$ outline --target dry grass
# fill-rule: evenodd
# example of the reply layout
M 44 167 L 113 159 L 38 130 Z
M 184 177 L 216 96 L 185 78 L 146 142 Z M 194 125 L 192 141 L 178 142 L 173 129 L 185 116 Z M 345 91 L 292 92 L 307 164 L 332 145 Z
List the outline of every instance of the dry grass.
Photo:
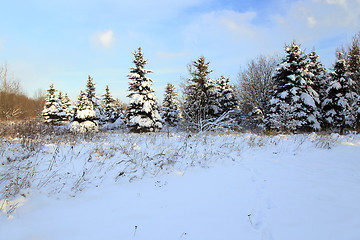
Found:
M 65 192 L 71 196 L 75 196 L 80 192 L 89 187 L 99 186 L 104 181 L 132 181 L 143 178 L 146 174 L 155 175 L 167 173 L 172 171 L 184 172 L 190 167 L 195 166 L 206 167 L 214 161 L 234 161 L 241 158 L 244 149 L 252 149 L 261 148 L 271 145 L 278 145 L 279 149 L 286 149 L 287 139 L 295 141 L 294 147 L 305 148 L 304 143 L 310 143 L 311 147 L 330 149 L 337 141 L 336 136 L 325 134 L 295 135 L 269 135 L 249 133 L 224 131 L 201 133 L 191 133 L 187 132 L 177 133 L 164 132 L 139 134 L 116 132 L 104 132 L 81 134 L 72 134 L 64 126 L 50 126 L 37 121 L 6 123 L 0 131 L 0 180 L 0 211 L 10 215 L 19 204 L 15 200 L 28 188 L 43 190 L 50 195 L 58 196 L 60 192 Z M 76 167 L 69 168 L 72 164 Z

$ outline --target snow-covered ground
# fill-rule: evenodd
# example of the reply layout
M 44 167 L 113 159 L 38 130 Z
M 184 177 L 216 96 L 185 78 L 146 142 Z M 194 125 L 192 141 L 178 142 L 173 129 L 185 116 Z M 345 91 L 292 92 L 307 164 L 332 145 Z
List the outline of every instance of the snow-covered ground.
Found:
M 360 135 L 342 136 L 299 135 L 259 136 L 250 134 L 208 135 L 167 134 L 163 133 L 147 134 L 126 134 L 117 132 L 102 135 L 91 141 L 60 143 L 56 142 L 27 150 L 21 142 L 7 142 L 2 139 L 0 174 L 1 197 L 7 196 L 9 201 L 0 201 L 0 240 L 22 240 L 139 239 L 167 240 L 171 239 L 216 240 L 222 239 L 307 240 L 355 240 L 360 238 Z

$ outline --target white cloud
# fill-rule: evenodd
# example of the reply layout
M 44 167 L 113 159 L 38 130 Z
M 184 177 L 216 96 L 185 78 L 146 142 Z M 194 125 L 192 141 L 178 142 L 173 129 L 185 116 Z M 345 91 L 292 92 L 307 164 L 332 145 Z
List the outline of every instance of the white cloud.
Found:
M 230 31 L 235 34 L 239 34 L 244 35 L 251 37 L 257 36 L 256 35 L 256 33 L 250 22 L 256 17 L 256 13 L 254 12 L 239 13 L 232 11 L 224 11 L 217 17 L 216 21 L 220 24 L 224 26 Z
M 115 39 L 114 34 L 112 30 L 108 30 L 104 32 L 101 32 L 94 34 L 92 38 L 92 42 L 97 45 L 99 45 L 106 48 L 111 48 L 113 45 L 115 41 Z
M 188 42 L 204 42 L 208 42 L 214 39 L 223 39 L 225 42 L 225 39 L 230 39 L 236 42 L 241 42 L 249 38 L 253 39 L 257 39 L 259 37 L 259 33 L 258 28 L 250 22 L 255 19 L 257 13 L 253 12 L 246 12 L 242 13 L 230 10 L 222 10 L 220 11 L 214 11 L 204 14 L 200 16 L 196 19 L 185 29 L 184 33 L 186 38 Z
M 304 1 L 300 1 L 292 2 L 288 7 L 288 9 L 285 14 L 278 14 L 272 19 L 276 19 L 277 30 L 283 35 L 288 35 L 288 36 L 303 42 L 314 42 L 323 38 L 330 38 L 334 36 L 347 34 L 349 33 L 354 34 L 360 27 L 360 0 L 306 0 Z
M 314 0 L 312 1 L 302 3 L 304 7 L 311 10 L 313 14 L 318 21 L 319 27 L 325 27 L 329 28 L 340 27 L 350 28 L 354 29 L 359 27 L 360 23 L 360 0 Z
M 240 66 L 245 64 L 250 60 L 260 54 L 270 54 L 278 49 L 271 47 L 272 42 L 265 36 L 271 36 L 271 33 L 268 33 L 266 28 L 256 23 L 258 16 L 256 12 L 252 11 L 241 12 L 230 10 L 221 10 L 217 11 L 213 11 L 200 15 L 196 18 L 184 29 L 183 33 L 185 41 L 185 49 L 190 53 L 192 60 L 202 55 L 204 56 L 211 62 L 212 68 L 216 68 L 213 74 L 227 74 L 235 81 L 238 71 Z
M 191 24 L 186 27 L 183 32 L 186 45 L 186 50 L 190 52 L 192 56 L 202 54 L 207 56 L 219 66 L 223 62 L 229 65 L 239 65 L 261 54 L 268 54 L 279 53 L 281 57 L 283 51 L 284 43 L 290 43 L 294 40 L 301 44 L 303 49 L 311 50 L 314 46 L 319 52 L 319 54 L 324 54 L 327 60 L 326 64 L 332 61 L 335 49 L 343 44 L 339 42 L 340 38 L 346 41 L 349 36 L 351 36 L 358 31 L 360 24 L 360 0 L 299 0 L 297 1 L 292 1 L 271 10 L 268 16 L 264 16 L 259 13 L 253 11 L 241 12 L 230 10 L 226 10 L 212 11 L 194 18 Z
M 312 28 L 316 26 L 317 22 L 315 18 L 316 17 L 310 16 L 308 17 L 307 18 L 307 22 L 309 27 Z

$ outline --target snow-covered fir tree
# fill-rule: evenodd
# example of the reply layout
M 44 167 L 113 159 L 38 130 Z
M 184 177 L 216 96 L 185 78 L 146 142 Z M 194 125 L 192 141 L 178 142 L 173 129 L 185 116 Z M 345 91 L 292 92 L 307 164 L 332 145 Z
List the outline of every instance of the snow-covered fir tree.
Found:
M 201 56 L 189 66 L 190 78 L 187 79 L 187 84 L 184 90 L 183 117 L 190 126 L 192 128 L 196 128 L 196 130 L 201 130 L 205 122 L 211 121 L 216 119 L 220 111 L 220 107 L 217 98 L 217 94 L 215 86 L 215 81 L 208 76 L 213 70 L 209 70 L 209 66 L 210 62 L 206 62 L 204 57 Z
M 110 92 L 108 85 L 107 85 L 105 90 L 105 94 L 103 96 L 103 117 L 102 121 L 112 123 L 116 121 L 119 116 L 119 114 L 116 108 L 115 101 Z
M 355 117 L 356 115 L 355 119 L 356 123 L 355 124 L 355 129 L 359 134 L 360 130 L 360 95 L 358 95 L 357 100 L 353 105 L 353 109 L 355 110 Z
M 332 72 L 330 72 L 330 85 L 327 90 L 327 95 L 322 105 L 323 110 L 324 114 L 324 124 L 325 128 L 334 130 L 342 133 L 346 130 L 350 130 L 354 129 L 356 118 L 356 109 L 354 109 L 354 103 L 357 99 L 357 96 L 355 86 L 355 82 L 350 78 L 350 74 L 347 69 L 346 61 L 342 52 L 337 52 L 337 60 L 335 64 Z
M 165 89 L 165 93 L 163 102 L 162 107 L 162 118 L 165 123 L 170 126 L 176 126 L 180 119 L 180 106 L 179 102 L 177 98 L 177 93 L 173 84 L 169 83 L 168 83 Z
M 74 120 L 80 122 L 89 120 L 90 121 L 96 120 L 97 118 L 95 113 L 93 104 L 89 99 L 86 93 L 82 91 L 81 91 L 79 95 L 78 100 L 76 106 L 74 117 Z
M 312 131 L 320 130 L 320 122 L 321 116 L 319 110 L 320 101 L 318 93 L 312 88 L 313 84 L 311 80 L 312 75 L 308 69 L 307 57 L 301 49 L 299 45 L 294 42 L 290 45 L 285 47 L 286 55 L 277 69 L 273 77 L 274 84 L 274 88 L 272 91 L 272 97 L 269 104 L 269 111 L 266 117 L 266 123 L 268 128 L 273 130 Z
M 75 132 L 80 132 L 82 133 L 94 131 L 98 131 L 98 126 L 97 119 L 93 104 L 89 99 L 86 93 L 82 91 L 81 90 L 76 106 L 74 116 L 71 126 L 70 131 Z
M 43 118 L 46 123 L 56 124 L 60 123 L 63 119 L 65 115 L 65 114 L 61 106 L 61 104 L 57 96 L 56 97 L 56 92 L 57 90 L 55 89 L 53 84 L 51 84 L 49 89 L 47 91 L 44 107 L 42 113 Z
M 351 45 L 349 48 L 347 55 L 347 61 L 348 71 L 350 74 L 350 78 L 355 82 L 357 94 L 360 95 L 360 32 L 358 35 L 354 37 Z
M 66 93 L 64 96 L 61 91 L 60 91 L 58 95 L 58 101 L 64 114 L 62 114 L 61 122 L 66 122 L 70 121 L 73 116 L 72 106 L 71 101 Z
M 227 112 L 232 111 L 238 108 L 238 101 L 235 95 L 234 90 L 230 85 L 230 77 L 226 78 L 222 76 L 217 80 L 217 84 L 216 86 L 218 97 L 217 95 L 217 100 L 219 104 L 219 112 L 218 114 L 219 116 Z
M 73 105 L 67 93 L 65 93 L 65 94 L 61 101 L 62 105 L 62 108 L 65 113 L 65 121 L 70 121 L 73 117 L 74 112 L 73 107 Z
M 115 98 L 117 99 L 114 99 L 114 105 L 117 112 L 119 116 L 120 117 L 124 119 L 125 118 L 124 115 L 125 117 L 124 113 L 125 115 L 126 106 L 119 98 Z
M 328 80 L 327 71 L 323 64 L 319 61 L 319 54 L 318 56 L 315 50 L 314 50 L 308 55 L 309 63 L 308 69 L 311 74 L 310 78 L 313 83 L 312 88 L 318 93 L 320 102 L 322 102 L 324 99 L 326 95 L 326 90 L 328 86 Z
M 163 125 L 161 117 L 159 113 L 159 104 L 156 97 L 154 93 L 155 92 L 151 87 L 153 80 L 146 76 L 149 73 L 153 72 L 144 68 L 147 62 L 144 58 L 140 48 L 138 48 L 138 51 L 133 53 L 134 57 L 133 63 L 135 64 L 135 67 L 131 68 L 128 77 L 130 80 L 128 89 L 130 93 L 128 96 L 131 100 L 127 108 L 127 116 L 126 116 L 128 127 L 134 132 L 141 132 L 154 131 L 162 128 Z
M 93 105 L 93 106 L 96 116 L 97 119 L 100 119 L 103 113 L 102 112 L 101 104 L 99 104 L 99 100 L 96 95 L 96 93 L 95 84 L 93 83 L 93 79 L 89 74 L 86 87 L 86 95 L 88 99 Z
M 95 84 L 93 83 L 93 79 L 89 74 L 86 87 L 86 95 L 89 101 L 93 102 L 91 103 L 97 102 L 96 95 L 96 93 Z
M 217 102 L 218 100 L 219 111 L 217 115 L 218 118 L 217 121 L 219 125 L 224 128 L 238 129 L 241 127 L 240 125 L 243 119 L 242 114 L 239 107 L 239 101 L 235 93 L 234 88 L 230 84 L 230 77 L 226 78 L 222 76 L 216 80 Z
M 63 106 L 62 102 L 63 104 L 64 97 L 61 91 L 59 91 L 58 94 L 57 98 L 59 99 L 57 100 L 62 110 L 63 112 L 64 110 Z M 64 114 L 62 116 L 60 121 L 64 121 L 66 120 L 66 116 L 65 111 Z

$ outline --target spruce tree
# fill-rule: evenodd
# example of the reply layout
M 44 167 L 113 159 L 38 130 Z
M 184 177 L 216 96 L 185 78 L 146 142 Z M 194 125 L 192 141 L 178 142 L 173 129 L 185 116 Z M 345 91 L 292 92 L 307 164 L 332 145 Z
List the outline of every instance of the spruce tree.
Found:
M 59 101 L 58 97 L 56 96 L 56 92 L 57 90 L 55 89 L 53 84 L 51 84 L 49 89 L 47 91 L 44 107 L 42 113 L 43 118 L 46 123 L 57 124 L 61 122 L 65 114 L 62 109 L 61 104 Z
M 71 126 L 70 131 L 75 132 L 79 132 L 83 133 L 85 132 L 96 131 L 98 130 L 98 126 L 97 119 L 94 109 L 93 103 L 89 100 L 87 93 L 81 91 L 77 102 L 74 114 L 74 117 Z
M 62 105 L 64 98 L 64 97 L 61 91 L 59 91 L 57 98 L 59 100 L 57 100 L 59 104 L 61 109 L 62 109 L 62 112 L 60 117 L 61 117 L 60 121 L 65 121 L 66 115 L 64 111 L 63 104 Z
M 320 102 L 322 102 L 324 99 L 326 95 L 326 90 L 328 86 L 328 80 L 327 71 L 323 64 L 319 61 L 319 54 L 318 56 L 315 50 L 314 50 L 308 55 L 309 61 L 309 65 L 308 69 L 310 73 L 311 73 L 310 78 L 313 83 L 313 84 L 312 88 L 318 93 Z
M 168 83 L 165 90 L 165 94 L 162 106 L 162 118 L 164 122 L 170 126 L 176 126 L 180 119 L 180 107 L 179 102 L 177 99 L 177 93 L 173 84 Z
M 95 103 L 97 101 L 96 97 L 95 88 L 95 84 L 93 82 L 93 77 L 92 79 L 90 75 L 88 77 L 86 88 L 86 95 L 89 101 L 92 101 L 90 102 Z
M 118 116 L 118 120 L 122 120 L 120 121 L 125 124 L 126 119 L 125 114 L 126 106 L 122 103 L 120 99 L 117 98 L 115 99 L 113 104 L 116 112 Z
M 66 92 L 62 100 L 62 108 L 65 113 L 65 121 L 70 121 L 72 118 L 74 113 L 73 108 L 73 106 L 71 102 L 70 98 L 69 98 L 67 93 Z
M 112 96 L 109 89 L 108 85 L 107 85 L 105 90 L 105 94 L 103 96 L 103 114 L 104 118 L 103 121 L 112 123 L 115 122 L 119 115 L 116 109 L 115 104 L 115 100 Z
M 97 119 L 100 119 L 103 113 L 102 114 L 102 109 L 100 103 L 99 105 L 99 100 L 96 95 L 95 83 L 94 85 L 93 80 L 93 79 L 89 74 L 86 87 L 86 95 L 89 101 L 92 103 L 96 116 Z
M 159 113 L 159 105 L 157 99 L 151 86 L 154 81 L 146 76 L 149 73 L 153 72 L 144 68 L 148 61 L 144 59 L 140 46 L 137 53 L 136 51 L 133 53 L 134 57 L 133 63 L 135 64 L 135 67 L 131 68 L 128 77 L 130 79 L 129 84 L 129 88 L 130 94 L 127 96 L 131 99 L 127 109 L 127 116 L 126 116 L 128 127 L 134 132 L 141 132 L 154 131 L 162 128 L 162 121 L 161 117 Z
M 277 69 L 273 77 L 274 84 L 274 88 L 271 93 L 272 97 L 269 104 L 269 112 L 266 118 L 266 122 L 269 129 L 297 131 L 311 131 L 320 130 L 320 126 L 319 97 L 317 92 L 312 88 L 313 84 L 310 77 L 311 75 L 308 69 L 307 57 L 301 49 L 299 45 L 294 42 L 290 46 L 286 46 L 285 50 L 287 54 Z
M 355 117 L 356 115 L 355 121 L 356 121 L 355 125 L 355 129 L 359 134 L 360 128 L 360 96 L 359 94 L 356 101 L 353 105 L 353 109 L 355 110 Z
M 204 57 L 201 56 L 189 66 L 190 78 L 187 79 L 187 85 L 184 90 L 185 99 L 183 105 L 183 115 L 187 123 L 189 123 L 191 128 L 192 127 L 198 130 L 202 130 L 204 122 L 215 120 L 221 110 L 217 101 L 217 93 L 215 87 L 215 81 L 208 76 L 213 70 L 209 70 L 209 66 L 210 62 L 206 62 Z
M 348 71 L 350 74 L 350 78 L 355 82 L 357 94 L 360 95 L 360 32 L 358 35 L 353 38 L 351 46 L 349 48 L 347 55 L 347 61 Z
M 218 97 L 217 97 L 219 105 L 219 112 L 218 114 L 219 116 L 227 112 L 232 111 L 238 108 L 238 101 L 235 95 L 234 90 L 230 85 L 230 77 L 226 78 L 222 75 L 217 81 L 217 85 L 216 85 Z
M 347 69 L 346 61 L 342 52 L 337 52 L 337 60 L 334 65 L 334 69 L 330 74 L 330 85 L 327 90 L 327 95 L 322 105 L 323 110 L 324 114 L 324 124 L 327 129 L 332 129 L 341 133 L 345 130 L 350 130 L 354 129 L 356 115 L 354 107 L 354 104 L 357 99 L 357 96 L 355 86 L 355 82 L 351 79 L 350 74 Z
M 219 110 L 217 117 L 218 117 L 217 122 L 218 126 L 224 128 L 239 129 L 243 118 L 242 114 L 239 107 L 239 102 L 235 94 L 234 88 L 230 84 L 230 77 L 226 78 L 222 76 L 216 81 L 217 99 Z
M 60 91 L 58 95 L 58 101 L 62 110 L 62 112 L 60 114 L 61 120 L 59 121 L 66 122 L 70 120 L 69 116 L 67 112 L 68 111 L 66 103 L 67 99 L 66 100 L 64 95 L 63 95 L 61 91 Z
M 74 116 L 74 120 L 80 122 L 89 121 L 93 121 L 97 120 L 97 118 L 94 109 L 93 103 L 89 100 L 88 96 L 85 92 L 81 91 L 79 96 L 78 99 Z

